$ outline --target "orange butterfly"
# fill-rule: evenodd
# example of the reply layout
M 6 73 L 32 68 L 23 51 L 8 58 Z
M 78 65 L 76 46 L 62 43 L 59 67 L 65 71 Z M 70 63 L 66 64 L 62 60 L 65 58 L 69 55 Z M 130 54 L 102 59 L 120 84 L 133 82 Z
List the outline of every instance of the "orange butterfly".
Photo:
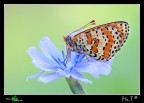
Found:
M 83 53 L 92 57 L 98 60 L 105 61 L 107 61 L 111 59 L 121 48 L 126 41 L 128 37 L 129 33 L 129 28 L 130 28 L 128 23 L 123 21 L 118 21 L 105 24 L 97 26 L 91 28 L 86 30 L 81 30 L 84 28 L 85 28 L 90 25 L 94 25 L 95 23 L 95 21 L 93 20 L 81 28 L 66 36 L 64 39 L 66 43 L 68 50 L 74 51 L 78 53 Z

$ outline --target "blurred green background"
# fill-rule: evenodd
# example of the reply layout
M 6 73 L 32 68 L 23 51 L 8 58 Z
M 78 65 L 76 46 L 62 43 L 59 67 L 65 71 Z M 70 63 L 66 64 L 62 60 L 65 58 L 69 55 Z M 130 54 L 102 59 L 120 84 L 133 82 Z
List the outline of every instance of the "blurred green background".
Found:
M 27 77 L 39 72 L 40 70 L 34 67 L 32 63 L 32 59 L 28 56 L 27 51 L 29 47 L 34 46 L 38 48 L 38 43 L 44 36 L 48 36 L 58 48 L 60 50 L 65 44 L 63 40 L 63 36 L 65 36 L 75 30 L 81 27 L 86 24 L 92 20 L 96 20 L 96 25 L 100 25 L 106 23 L 117 21 L 127 21 L 130 25 L 130 33 L 129 37 L 127 41 L 119 53 L 116 54 L 114 61 L 112 65 L 112 70 L 109 76 L 102 75 L 98 80 L 88 74 L 84 73 L 83 74 L 85 77 L 93 81 L 93 84 L 88 84 L 82 83 L 83 86 L 88 94 L 139 94 L 140 92 L 140 46 L 140 5 L 79 5 L 20 5 L 13 5 L 6 4 L 4 7 L 4 32 L 5 30 L 4 39 L 4 94 L 8 95 L 29 94 L 72 94 L 65 79 L 60 77 L 57 81 L 51 83 L 45 84 L 40 82 L 35 79 L 31 81 L 26 81 Z

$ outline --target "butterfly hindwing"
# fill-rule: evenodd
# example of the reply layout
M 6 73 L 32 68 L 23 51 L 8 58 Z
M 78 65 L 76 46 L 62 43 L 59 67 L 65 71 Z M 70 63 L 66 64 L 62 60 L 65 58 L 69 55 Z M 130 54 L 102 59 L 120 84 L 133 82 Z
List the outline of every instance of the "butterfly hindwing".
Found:
M 114 22 L 97 26 L 81 32 L 80 33 L 75 35 L 71 38 L 71 42 L 73 42 L 74 46 L 74 51 L 78 52 L 79 53 L 83 53 L 95 58 L 95 59 L 105 61 L 111 59 L 115 54 L 116 53 L 120 50 L 126 40 L 127 40 L 129 32 L 129 26 L 127 22 L 119 21 L 118 22 Z

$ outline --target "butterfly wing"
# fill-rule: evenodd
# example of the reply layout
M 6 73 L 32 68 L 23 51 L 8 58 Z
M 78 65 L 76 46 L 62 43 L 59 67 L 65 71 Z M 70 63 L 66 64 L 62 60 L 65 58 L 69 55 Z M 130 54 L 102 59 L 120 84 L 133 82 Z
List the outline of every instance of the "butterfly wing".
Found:
M 111 59 L 121 48 L 127 39 L 128 38 L 129 30 L 129 24 L 127 22 L 119 21 L 118 22 L 114 22 L 106 24 L 100 25 L 82 32 L 76 35 L 72 38 L 73 43 L 75 43 L 75 51 L 77 51 L 81 53 L 84 53 L 90 56 L 96 58 L 94 59 L 105 61 Z

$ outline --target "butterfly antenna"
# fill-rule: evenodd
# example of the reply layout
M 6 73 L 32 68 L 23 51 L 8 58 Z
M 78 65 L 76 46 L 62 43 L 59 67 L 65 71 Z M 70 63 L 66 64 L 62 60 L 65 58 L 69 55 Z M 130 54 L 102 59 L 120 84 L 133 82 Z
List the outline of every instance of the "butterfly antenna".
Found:
M 91 25 L 96 25 L 96 24 L 95 20 L 92 20 L 92 21 L 80 28 L 72 32 L 73 33 L 79 30 L 87 27 Z

